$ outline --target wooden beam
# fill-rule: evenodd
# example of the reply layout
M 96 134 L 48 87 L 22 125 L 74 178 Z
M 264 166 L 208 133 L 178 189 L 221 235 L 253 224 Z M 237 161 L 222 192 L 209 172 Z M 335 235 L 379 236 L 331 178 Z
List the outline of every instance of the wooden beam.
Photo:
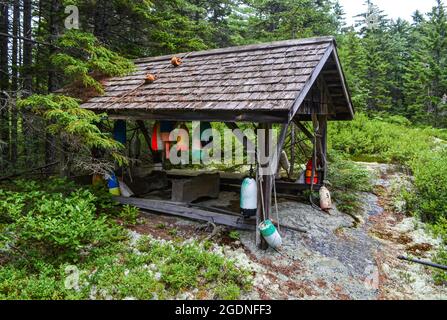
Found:
M 243 52 L 249 52 L 257 50 L 266 50 L 275 49 L 283 47 L 298 46 L 297 50 L 305 50 L 300 48 L 300 46 L 308 44 L 311 45 L 315 45 L 329 42 L 333 43 L 335 41 L 333 37 L 329 36 L 330 37 L 321 37 L 304 39 L 294 40 L 286 40 L 281 42 L 262 44 L 257 44 L 239 47 L 233 47 L 214 49 L 205 51 L 195 52 L 188 55 L 189 58 L 196 57 L 204 56 L 217 55 L 228 53 Z M 135 60 L 136 63 L 144 63 L 160 61 L 170 61 L 173 55 L 165 55 L 165 56 L 142 58 Z M 188 53 L 180 53 L 176 56 L 183 57 Z M 305 46 L 302 48 L 306 48 Z
M 321 151 L 322 155 L 321 155 L 324 160 L 325 158 L 323 170 L 322 181 L 320 182 L 324 182 L 327 178 L 328 173 L 327 154 L 327 116 L 322 115 L 324 116 L 319 116 L 319 119 L 320 133 L 322 137 L 321 140 L 321 146 L 322 150 Z
M 148 110 L 147 111 L 141 110 L 127 109 L 121 110 L 114 109 L 110 110 L 99 110 L 99 112 L 107 112 L 110 119 L 149 120 L 183 121 L 197 121 L 220 122 L 245 122 L 250 123 L 254 122 L 259 123 L 288 123 L 288 110 L 279 110 L 268 112 L 258 111 L 239 113 L 226 111 L 188 111 L 184 110 L 162 111 L 153 112 Z
M 320 77 L 320 81 L 322 88 L 323 91 L 326 98 L 327 98 L 328 104 L 332 109 L 333 110 L 335 109 L 331 94 L 324 76 L 322 74 Z
M 158 213 L 166 214 L 195 220 L 211 222 L 217 224 L 224 225 L 243 230 L 247 230 L 254 231 L 256 226 L 244 220 L 242 216 L 241 217 L 217 213 L 189 207 L 186 205 L 179 204 L 174 202 L 154 200 L 133 198 L 115 197 L 114 199 L 120 203 L 126 205 L 132 205 L 140 209 Z
M 324 67 L 326 63 L 334 51 L 335 47 L 333 43 L 327 48 L 325 53 L 313 71 L 311 76 L 306 83 L 298 96 L 295 101 L 291 111 L 290 111 L 288 119 L 289 123 L 294 118 L 298 110 L 320 74 Z
M 354 118 L 355 111 L 354 110 L 352 100 L 350 94 L 348 90 L 346 78 L 341 64 L 338 56 L 337 49 L 334 45 L 334 59 L 338 70 L 340 75 L 341 75 L 341 79 L 343 90 L 344 93 L 347 101 L 350 114 L 352 118 L 350 119 Z
M 311 140 L 313 144 L 314 139 L 314 135 L 308 131 L 308 129 L 300 122 L 298 120 L 294 119 L 294 122 L 301 131 L 305 134 L 307 138 Z
M 293 175 L 294 173 L 295 161 L 296 154 L 295 156 L 295 145 L 296 141 L 295 130 L 295 125 L 296 124 L 292 123 L 291 128 L 291 143 L 290 150 L 291 154 L 290 165 L 290 169 L 288 175 L 288 176 L 290 179 Z
M 151 135 L 150 135 L 148 130 L 144 123 L 145 122 L 141 120 L 137 120 L 136 122 L 140 129 L 144 137 L 149 149 L 152 155 L 153 153 L 153 151 L 151 145 Z
M 244 147 L 245 151 L 250 150 L 254 150 L 256 153 L 256 148 L 254 143 L 247 137 L 237 124 L 238 123 L 230 122 L 225 122 L 226 125 L 229 129 L 234 130 L 240 130 L 240 132 L 244 135 L 242 136 L 235 135 L 236 137 Z

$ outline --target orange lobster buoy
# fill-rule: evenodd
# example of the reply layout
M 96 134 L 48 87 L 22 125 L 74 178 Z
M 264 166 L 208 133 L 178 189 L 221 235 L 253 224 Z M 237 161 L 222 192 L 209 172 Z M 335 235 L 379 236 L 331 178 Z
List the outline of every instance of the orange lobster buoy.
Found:
M 310 160 L 309 160 L 306 166 L 306 170 L 305 174 L 306 178 L 306 184 L 311 185 L 312 183 L 312 177 L 313 163 L 312 159 Z M 314 176 L 313 184 L 315 185 L 318 184 L 318 174 L 315 169 Z
M 174 67 L 177 67 L 181 65 L 182 63 L 182 62 L 181 58 L 179 58 L 175 56 L 173 58 L 172 56 L 171 63 Z
M 152 74 L 147 74 L 145 79 L 145 83 L 148 84 L 152 83 L 157 79 L 156 75 Z

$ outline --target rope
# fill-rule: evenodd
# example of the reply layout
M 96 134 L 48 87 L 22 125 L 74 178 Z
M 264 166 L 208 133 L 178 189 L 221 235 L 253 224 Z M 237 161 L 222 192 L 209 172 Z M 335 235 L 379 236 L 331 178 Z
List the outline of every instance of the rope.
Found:
M 309 198 L 312 208 L 313 208 L 318 211 L 323 211 L 320 207 L 315 204 L 313 200 L 314 182 L 316 168 L 317 162 L 317 139 L 320 135 L 318 134 L 319 130 L 319 122 L 315 119 L 316 115 L 312 113 L 312 120 L 314 127 L 314 137 L 313 160 L 312 167 L 311 182 L 311 186 Z M 317 124 L 316 126 L 314 125 Z
M 263 189 L 262 185 L 263 179 L 261 174 L 259 172 L 258 175 L 258 179 L 260 187 L 261 201 L 261 206 L 262 210 L 263 218 L 265 218 L 265 207 L 263 193 Z
M 110 108 L 130 95 L 133 94 L 143 86 L 147 83 L 144 80 L 143 83 L 142 83 L 130 91 L 117 98 L 116 99 L 112 104 L 107 107 Z M 181 59 L 183 60 L 190 56 L 193 52 L 189 52 L 179 59 Z M 171 64 L 169 64 L 165 66 L 165 67 L 158 71 L 158 74 L 165 70 L 169 67 L 173 65 Z
M 275 206 L 276 216 L 278 227 L 278 231 L 280 232 L 281 230 L 280 225 L 279 214 L 277 198 L 276 185 L 276 179 L 273 179 L 273 186 L 274 196 Z

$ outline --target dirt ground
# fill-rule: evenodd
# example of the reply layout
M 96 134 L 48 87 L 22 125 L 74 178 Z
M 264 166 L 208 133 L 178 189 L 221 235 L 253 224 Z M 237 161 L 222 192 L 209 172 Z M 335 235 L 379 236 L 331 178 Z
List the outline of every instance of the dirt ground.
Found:
M 374 164 L 363 164 L 376 175 L 374 193 L 363 193 L 364 207 L 358 218 L 362 223 L 355 223 L 353 218 L 334 209 L 328 214 L 314 209 L 309 205 L 280 199 L 278 205 L 280 223 L 305 229 L 308 233 L 303 233 L 282 229 L 283 247 L 280 254 L 270 249 L 264 253 L 255 247 L 254 232 L 239 232 L 240 240 L 230 238 L 227 231 L 220 229 L 213 239 L 217 244 L 216 248 L 228 257 L 235 259 L 239 265 L 253 270 L 254 278 L 254 289 L 243 294 L 243 299 L 332 299 L 343 300 L 350 299 L 363 300 L 386 299 L 447 299 L 447 287 L 437 286 L 433 283 L 432 274 L 433 270 L 423 266 L 401 261 L 396 257 L 403 255 L 414 257 L 430 261 L 441 242 L 429 235 L 424 226 L 414 218 L 404 216 L 391 210 L 391 195 L 395 190 L 395 186 L 405 183 L 405 175 L 396 168 L 388 165 Z M 171 239 L 175 237 L 204 239 L 210 235 L 211 228 L 199 223 L 183 219 L 157 215 L 147 215 L 143 224 L 133 229 L 140 234 L 151 234 L 159 238 Z M 219 205 L 236 201 L 239 195 L 223 191 L 219 199 L 209 201 L 208 205 Z

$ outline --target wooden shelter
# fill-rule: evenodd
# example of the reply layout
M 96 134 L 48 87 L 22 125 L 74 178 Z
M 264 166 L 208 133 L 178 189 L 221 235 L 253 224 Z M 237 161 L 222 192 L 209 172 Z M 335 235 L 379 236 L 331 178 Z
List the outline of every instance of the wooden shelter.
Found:
M 257 123 L 263 128 L 269 129 L 274 124 L 281 124 L 281 131 L 276 151 L 281 151 L 290 127 L 300 130 L 313 142 L 317 158 L 325 158 L 327 120 L 353 120 L 354 112 L 344 76 L 337 53 L 336 44 L 333 37 L 316 38 L 284 41 L 180 54 L 175 56 L 182 59 L 182 65 L 174 66 L 171 62 L 172 55 L 135 60 L 137 71 L 130 76 L 113 78 L 104 81 L 105 95 L 90 99 L 81 107 L 100 112 L 105 112 L 113 119 L 150 120 L 195 121 L 223 122 L 233 129 L 238 127 L 237 122 L 246 122 Z M 268 176 L 261 182 L 265 212 L 258 209 L 258 222 L 266 219 L 271 206 L 273 176 Z M 283 183 L 284 188 L 300 188 L 299 183 Z M 307 130 L 304 121 L 312 121 L 315 131 Z M 146 81 L 147 74 L 156 75 L 156 81 Z M 323 180 L 326 174 L 325 164 L 320 170 Z M 259 246 L 266 248 L 259 236 Z

